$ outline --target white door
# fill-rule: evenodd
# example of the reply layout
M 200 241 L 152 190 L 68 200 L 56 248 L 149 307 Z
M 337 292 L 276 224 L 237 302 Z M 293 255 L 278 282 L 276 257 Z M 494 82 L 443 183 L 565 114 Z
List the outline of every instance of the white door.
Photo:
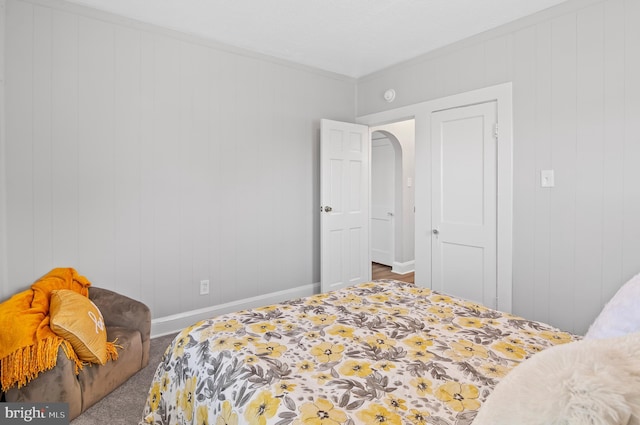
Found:
M 496 216 L 497 194 L 497 157 L 495 132 L 497 118 L 496 101 L 435 112 L 431 113 L 432 186 L 432 288 L 495 308 L 497 289 L 497 221 Z
M 374 133 L 371 144 L 371 261 L 388 266 L 393 266 L 393 260 L 394 234 L 393 230 L 394 224 L 395 184 L 395 151 L 388 138 L 377 139 L 375 135 L 380 133 Z
M 370 280 L 371 272 L 369 238 L 369 130 L 367 126 L 322 119 L 321 124 L 320 163 L 321 182 L 321 291 L 326 292 Z

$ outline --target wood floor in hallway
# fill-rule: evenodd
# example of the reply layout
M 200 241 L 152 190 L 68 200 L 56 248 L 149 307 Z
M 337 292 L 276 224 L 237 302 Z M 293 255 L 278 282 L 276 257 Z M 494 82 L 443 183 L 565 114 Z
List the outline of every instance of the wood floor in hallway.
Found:
M 372 280 L 381 279 L 392 279 L 411 283 L 415 283 L 414 280 L 414 271 L 406 274 L 398 274 L 391 271 L 391 267 L 377 263 L 372 263 Z

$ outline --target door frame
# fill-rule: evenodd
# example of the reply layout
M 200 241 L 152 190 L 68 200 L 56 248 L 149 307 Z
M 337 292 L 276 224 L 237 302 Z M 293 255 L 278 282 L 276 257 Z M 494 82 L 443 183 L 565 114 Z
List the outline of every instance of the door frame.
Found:
M 510 82 L 389 110 L 357 117 L 355 122 L 372 127 L 392 122 L 410 119 L 415 119 L 415 163 L 425 165 L 415 168 L 415 187 L 420 189 L 415 191 L 415 284 L 431 288 L 431 167 L 430 163 L 431 141 L 431 113 L 442 110 L 491 101 L 497 101 L 497 118 L 499 125 L 497 152 L 497 299 L 496 304 L 501 311 L 512 312 L 513 226 L 513 116 L 512 83 Z

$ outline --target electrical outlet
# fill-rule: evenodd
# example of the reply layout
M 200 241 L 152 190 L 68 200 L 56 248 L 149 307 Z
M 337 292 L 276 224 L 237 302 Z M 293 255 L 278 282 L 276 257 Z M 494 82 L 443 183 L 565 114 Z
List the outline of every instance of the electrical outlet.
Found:
M 541 170 L 541 187 L 546 188 L 552 188 L 555 186 L 554 175 L 554 170 Z
M 204 295 L 209 294 L 209 280 L 201 280 L 200 283 L 200 295 Z

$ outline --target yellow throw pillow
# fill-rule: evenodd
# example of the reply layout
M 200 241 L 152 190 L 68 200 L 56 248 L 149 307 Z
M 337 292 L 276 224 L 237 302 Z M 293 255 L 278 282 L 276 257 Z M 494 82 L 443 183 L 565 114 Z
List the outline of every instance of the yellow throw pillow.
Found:
M 50 311 L 50 327 L 55 333 L 69 342 L 80 360 L 100 364 L 105 364 L 107 360 L 107 335 L 103 317 L 96 305 L 86 297 L 72 290 L 55 290 L 51 292 Z

